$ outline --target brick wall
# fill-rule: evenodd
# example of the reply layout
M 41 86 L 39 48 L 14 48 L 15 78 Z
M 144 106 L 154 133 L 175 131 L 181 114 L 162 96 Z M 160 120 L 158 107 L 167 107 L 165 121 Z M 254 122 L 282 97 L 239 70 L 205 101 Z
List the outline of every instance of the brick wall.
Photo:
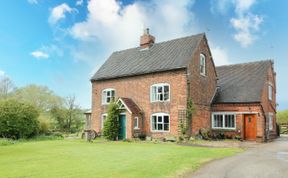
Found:
M 203 38 L 200 43 L 198 48 L 193 55 L 193 59 L 189 65 L 189 70 L 188 81 L 190 84 L 188 89 L 190 97 L 191 97 L 196 107 L 196 111 L 193 115 L 191 125 L 192 123 L 192 134 L 198 133 L 200 128 L 210 128 L 211 126 L 210 122 L 211 112 L 211 101 L 215 93 L 216 88 L 217 84 L 217 78 L 214 63 L 212 58 L 206 38 Z M 200 73 L 200 54 L 204 54 L 206 58 L 206 75 L 202 76 Z
M 127 97 L 133 99 L 143 112 L 141 120 L 138 121 L 144 124 L 142 128 L 147 135 L 151 135 L 157 137 L 161 136 L 176 135 L 178 134 L 178 111 L 186 108 L 187 94 L 186 90 L 187 84 L 186 70 L 182 70 L 172 71 L 131 77 L 121 78 L 102 81 L 96 81 L 92 83 L 92 127 L 98 132 L 102 130 L 100 130 L 101 124 L 101 114 L 106 113 L 107 111 L 107 106 L 101 104 L 101 94 L 103 89 L 107 88 L 111 88 L 115 89 L 115 93 L 116 99 L 119 97 Z M 158 112 L 170 113 L 170 132 L 162 132 L 164 133 L 150 131 L 150 118 L 151 114 Z M 150 103 L 150 86 L 157 83 L 166 83 L 170 84 L 170 102 L 166 102 Z M 127 129 L 130 129 L 132 127 L 132 123 L 130 119 Z M 129 130 L 129 135 L 130 137 L 132 132 L 133 131 Z
M 256 118 L 256 124 L 257 128 L 256 133 L 256 140 L 259 142 L 263 142 L 265 139 L 265 119 L 261 104 L 260 106 L 260 103 L 246 103 L 244 104 L 214 104 L 212 107 L 213 112 L 225 112 L 236 113 L 236 130 L 234 131 L 225 132 L 226 135 L 233 135 L 239 134 L 238 131 L 240 131 L 241 138 L 244 139 L 244 118 L 245 114 L 254 114 Z
M 266 125 L 267 130 L 269 128 L 269 124 L 268 117 L 269 113 L 272 113 L 273 115 L 273 130 L 269 132 L 270 138 L 270 139 L 276 137 L 276 73 L 274 73 L 273 64 L 271 64 L 271 68 L 270 66 L 267 73 L 267 75 L 265 78 L 265 83 L 263 87 L 262 98 L 262 103 L 263 109 L 267 118 Z M 273 90 L 272 101 L 269 100 L 268 95 L 268 87 L 271 83 L 272 85 Z

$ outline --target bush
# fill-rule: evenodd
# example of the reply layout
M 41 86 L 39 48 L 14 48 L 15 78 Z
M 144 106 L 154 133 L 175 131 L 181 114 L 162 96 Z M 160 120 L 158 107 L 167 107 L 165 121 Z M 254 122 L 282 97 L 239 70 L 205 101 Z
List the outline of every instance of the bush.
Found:
M 4 138 L 0 138 L 0 146 L 5 146 L 15 144 L 15 141 Z
M 16 101 L 17 100 L 4 100 L 0 101 L 0 137 L 15 139 L 24 138 L 30 138 L 38 134 L 39 130 L 39 122 L 36 118 L 40 115 L 39 114 L 38 110 L 33 106 L 29 104 Z
M 49 129 L 50 129 L 50 122 L 48 117 L 43 114 L 40 114 L 40 117 L 38 118 L 39 124 L 39 132 L 40 134 L 49 135 L 51 133 Z
M 107 118 L 104 124 L 104 129 L 103 134 L 106 139 L 111 140 L 116 140 L 118 136 L 120 128 L 120 125 L 118 120 L 120 112 L 119 114 L 118 104 L 112 102 L 111 104 L 110 102 L 108 109 L 108 113 Z

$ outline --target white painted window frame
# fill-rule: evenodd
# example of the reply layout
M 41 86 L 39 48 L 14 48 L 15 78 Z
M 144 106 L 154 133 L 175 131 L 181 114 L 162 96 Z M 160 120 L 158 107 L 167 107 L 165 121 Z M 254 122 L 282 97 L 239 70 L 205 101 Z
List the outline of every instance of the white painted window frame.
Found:
M 170 101 L 171 93 L 171 88 L 169 83 L 157 83 L 152 85 L 151 84 L 150 91 L 150 101 L 151 103 L 158 102 L 168 102 Z M 168 94 L 168 100 L 164 100 L 164 94 L 165 96 L 164 87 L 167 86 L 168 86 L 169 93 Z M 161 87 L 162 87 L 163 101 L 159 100 L 158 95 L 159 97 L 160 93 L 158 93 L 158 88 Z M 154 98 L 154 89 L 153 91 L 154 87 L 156 87 L 156 98 Z
M 151 113 L 150 122 L 150 128 L 151 132 L 166 132 L 166 133 L 170 132 L 170 114 L 166 113 L 153 113 L 152 115 Z M 152 126 L 153 122 L 152 122 L 153 120 L 153 116 L 156 116 L 156 124 L 158 128 L 158 122 L 159 124 L 158 119 L 159 118 L 157 117 L 162 116 L 162 122 L 160 122 L 163 126 L 163 130 L 160 130 L 156 129 L 158 130 L 153 130 L 153 124 Z M 168 130 L 164 130 L 164 116 L 168 116 L 169 121 Z
M 268 121 L 269 123 L 268 122 L 269 131 L 272 131 L 273 129 L 273 113 L 269 113 L 268 116 Z
M 139 126 L 139 117 L 134 117 L 133 124 L 135 130 L 140 129 Z M 137 124 L 135 127 L 135 119 Z
M 236 124 L 237 126 L 236 120 L 237 122 L 236 113 L 230 112 L 213 112 L 212 115 L 211 119 L 212 125 L 212 127 L 211 125 L 212 129 L 216 129 L 227 130 L 236 130 Z M 234 115 L 234 127 L 225 127 L 225 115 Z M 214 115 L 222 115 L 222 127 L 214 127 Z
M 200 64 L 199 62 L 200 73 L 202 76 L 206 76 L 206 56 L 202 53 L 200 53 Z M 203 67 L 203 71 L 201 71 L 202 68 L 200 67 Z
M 108 115 L 109 114 L 105 113 L 101 115 L 101 129 L 105 128 L 104 127 L 104 115 L 106 117 L 105 120 L 106 120 Z
M 107 88 L 103 90 L 102 89 L 101 95 L 102 93 L 102 105 L 106 105 L 111 104 L 107 102 L 107 97 L 108 99 L 107 92 L 108 91 L 110 91 L 111 95 L 110 97 L 109 95 L 110 99 L 110 103 L 112 100 L 112 98 L 114 97 L 114 100 L 115 100 L 115 92 L 116 93 L 115 89 L 111 88 Z M 113 95 L 112 94 L 112 91 L 114 91 L 114 96 L 111 96 Z

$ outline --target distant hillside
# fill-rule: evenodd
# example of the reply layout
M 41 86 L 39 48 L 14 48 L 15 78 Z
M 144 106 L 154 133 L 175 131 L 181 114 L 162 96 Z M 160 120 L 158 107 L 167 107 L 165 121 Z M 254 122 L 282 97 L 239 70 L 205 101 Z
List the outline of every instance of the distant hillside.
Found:
M 282 111 L 277 111 L 277 123 L 288 123 L 288 110 L 284 110 Z

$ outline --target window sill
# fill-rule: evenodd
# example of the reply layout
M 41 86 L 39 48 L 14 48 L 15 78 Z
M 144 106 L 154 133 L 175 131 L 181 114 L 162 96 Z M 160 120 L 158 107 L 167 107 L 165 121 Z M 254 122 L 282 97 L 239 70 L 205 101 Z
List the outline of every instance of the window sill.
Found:
M 168 101 L 150 101 L 151 104 L 158 103 L 170 103 L 170 100 L 166 100 Z
M 151 130 L 151 132 L 156 133 L 169 133 L 170 131 L 171 130 L 167 131 L 163 131 Z
M 216 130 L 229 131 L 236 131 L 236 128 L 211 128 L 212 130 Z
M 134 130 L 140 130 L 140 128 L 134 128 Z

